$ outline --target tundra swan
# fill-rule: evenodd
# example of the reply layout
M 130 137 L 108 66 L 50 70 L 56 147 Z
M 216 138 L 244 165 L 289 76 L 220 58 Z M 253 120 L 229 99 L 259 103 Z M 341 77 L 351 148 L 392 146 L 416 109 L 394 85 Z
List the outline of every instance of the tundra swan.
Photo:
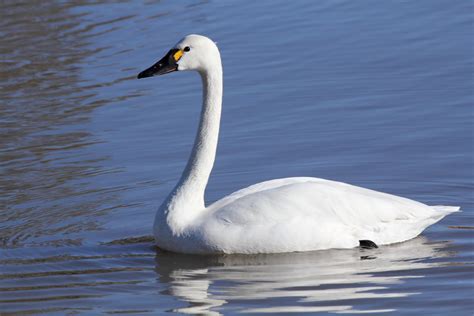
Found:
M 208 253 L 277 253 L 337 248 L 352 248 L 357 246 L 376 247 L 380 245 L 402 242 L 414 238 L 426 228 L 459 208 L 446 206 L 429 206 L 412 200 L 343 183 L 310 177 L 301 177 L 278 179 L 262 182 L 237 191 L 206 207 L 204 201 L 205 190 L 215 159 L 220 121 L 223 87 L 222 65 L 219 50 L 213 41 L 206 37 L 198 35 L 188 35 L 181 40 L 159 61 L 138 75 L 138 79 L 179 71 L 197 71 L 201 76 L 203 88 L 203 100 L 199 126 L 191 155 L 178 183 L 161 205 L 155 217 L 154 231 L 157 247 L 174 252 L 203 254 Z

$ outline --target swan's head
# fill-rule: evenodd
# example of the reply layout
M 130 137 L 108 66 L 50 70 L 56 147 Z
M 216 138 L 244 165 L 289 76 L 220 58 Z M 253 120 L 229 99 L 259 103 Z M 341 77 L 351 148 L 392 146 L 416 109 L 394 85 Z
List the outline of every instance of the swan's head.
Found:
M 194 70 L 203 73 L 216 67 L 220 67 L 221 65 L 219 50 L 213 41 L 204 36 L 191 34 L 185 37 L 174 46 L 163 58 L 147 69 L 138 74 L 138 79 L 159 75 L 161 75 L 175 71 Z

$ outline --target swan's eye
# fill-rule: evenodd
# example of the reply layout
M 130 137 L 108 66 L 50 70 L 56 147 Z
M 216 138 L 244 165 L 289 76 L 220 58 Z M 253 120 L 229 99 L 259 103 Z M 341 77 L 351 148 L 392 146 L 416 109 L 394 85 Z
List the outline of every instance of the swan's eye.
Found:
M 189 52 L 190 51 L 190 47 L 188 46 L 187 46 L 183 49 L 185 52 Z

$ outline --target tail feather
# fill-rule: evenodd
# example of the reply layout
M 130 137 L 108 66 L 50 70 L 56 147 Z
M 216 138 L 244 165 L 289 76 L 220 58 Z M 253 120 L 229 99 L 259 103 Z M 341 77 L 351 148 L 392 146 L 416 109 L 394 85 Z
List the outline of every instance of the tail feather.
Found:
M 430 206 L 436 211 L 441 212 L 445 214 L 449 214 L 451 213 L 460 211 L 460 207 L 458 206 L 449 206 L 437 205 L 435 206 Z

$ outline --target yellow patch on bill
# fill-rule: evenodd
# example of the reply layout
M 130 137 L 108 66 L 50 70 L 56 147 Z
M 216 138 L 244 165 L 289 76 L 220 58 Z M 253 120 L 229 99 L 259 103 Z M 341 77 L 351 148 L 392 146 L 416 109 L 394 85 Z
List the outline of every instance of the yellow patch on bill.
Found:
M 183 53 L 183 51 L 182 50 L 178 50 L 173 56 L 173 57 L 175 60 L 176 61 L 177 61 L 182 57 Z

